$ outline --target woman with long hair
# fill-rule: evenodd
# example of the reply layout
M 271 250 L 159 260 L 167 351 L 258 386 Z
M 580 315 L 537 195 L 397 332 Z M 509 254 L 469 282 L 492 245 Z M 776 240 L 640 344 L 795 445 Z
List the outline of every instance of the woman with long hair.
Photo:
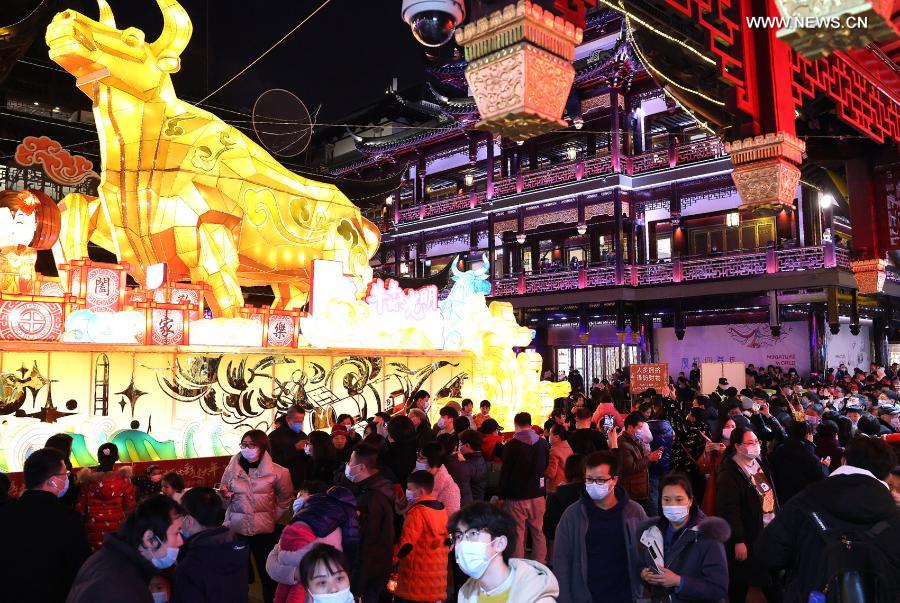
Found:
M 261 580 L 264 603 L 273 603 L 276 585 L 265 570 L 267 556 L 278 540 L 275 530 L 277 520 L 290 508 L 294 498 L 291 479 L 288 470 L 272 462 L 269 439 L 264 431 L 250 430 L 243 435 L 240 445 L 240 452 L 231 459 L 222 477 L 220 493 L 227 504 L 224 526 L 246 537 Z
M 78 473 L 79 493 L 76 509 L 83 515 L 91 548 L 93 552 L 101 547 L 106 533 L 116 532 L 127 514 L 136 507 L 134 487 L 131 480 L 132 468 L 127 464 L 115 470 L 114 465 L 119 459 L 118 447 L 112 443 L 104 443 L 98 449 L 99 465 L 88 471 L 82 471 Z
M 306 453 L 312 460 L 308 476 L 309 480 L 319 481 L 332 486 L 335 482 L 335 473 L 339 467 L 338 454 L 330 435 L 324 431 L 317 430 L 310 433 L 305 448 Z

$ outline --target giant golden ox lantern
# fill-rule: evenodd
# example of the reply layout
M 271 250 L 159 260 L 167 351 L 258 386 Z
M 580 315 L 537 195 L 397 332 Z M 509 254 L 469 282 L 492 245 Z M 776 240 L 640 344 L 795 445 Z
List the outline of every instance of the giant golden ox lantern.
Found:
M 192 26 L 186 11 L 174 0 L 157 0 L 165 19 L 162 34 L 155 42 L 147 42 L 142 31 L 134 28 L 118 29 L 106 0 L 99 0 L 100 22 L 69 9 L 56 15 L 45 34 L 50 58 L 76 77 L 76 85 L 91 98 L 101 146 L 102 172 L 98 200 L 74 194 L 62 202 L 62 232 L 54 252 L 58 263 L 86 257 L 88 240 L 115 253 L 141 284 L 148 266 L 166 262 L 171 276 L 210 285 L 209 305 L 218 316 L 233 317 L 244 303 L 240 285 L 272 285 L 278 306 L 292 310 L 307 301 L 312 261 L 317 258 L 341 261 L 361 295 L 373 275 L 368 263 L 379 245 L 380 233 L 335 186 L 303 178 L 287 170 L 258 145 L 214 115 L 176 97 L 170 75 L 180 68 L 179 56 L 191 38 Z

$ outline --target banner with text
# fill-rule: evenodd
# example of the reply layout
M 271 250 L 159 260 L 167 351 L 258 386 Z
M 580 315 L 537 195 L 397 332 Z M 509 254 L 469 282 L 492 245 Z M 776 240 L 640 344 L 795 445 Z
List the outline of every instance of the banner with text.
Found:
M 792 321 L 783 323 L 781 332 L 777 337 L 772 335 L 769 326 L 764 323 L 694 326 L 688 327 L 683 340 L 677 339 L 673 328 L 661 328 L 654 331 L 658 359 L 668 362 L 674 378 L 680 372 L 689 373 L 692 363 L 697 363 L 698 367 L 705 362 L 742 362 L 746 364 L 779 366 L 786 370 L 793 367 L 802 374 L 808 373 L 810 366 L 808 327 L 806 321 Z

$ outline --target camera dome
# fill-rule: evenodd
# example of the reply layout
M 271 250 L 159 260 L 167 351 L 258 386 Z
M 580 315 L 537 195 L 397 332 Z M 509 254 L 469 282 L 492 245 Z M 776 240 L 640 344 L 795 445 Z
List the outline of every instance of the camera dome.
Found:
M 437 47 L 443 45 L 451 39 L 455 30 L 455 26 L 452 16 L 447 13 L 439 11 L 426 11 L 415 15 L 411 21 L 410 25 L 413 35 L 417 41 L 426 46 L 431 47 Z
M 403 0 L 401 15 L 404 21 L 409 25 L 416 40 L 427 47 L 438 47 L 448 42 L 452 37 L 456 27 L 461 24 L 465 16 L 464 4 L 462 0 Z

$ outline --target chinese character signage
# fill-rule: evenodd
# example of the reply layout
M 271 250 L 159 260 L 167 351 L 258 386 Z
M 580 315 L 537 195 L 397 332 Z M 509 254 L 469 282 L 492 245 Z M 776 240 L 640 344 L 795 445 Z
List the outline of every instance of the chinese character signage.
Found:
M 181 310 L 155 309 L 152 312 L 152 343 L 159 345 L 178 345 L 183 343 L 182 339 L 184 332 L 184 316 Z
M 376 314 L 381 316 L 390 315 L 399 315 L 408 320 L 420 320 L 425 318 L 428 313 L 438 309 L 437 286 L 431 285 L 417 289 L 402 289 L 397 281 L 376 279 L 370 284 L 365 301 Z
M 668 385 L 669 379 L 667 363 L 657 363 L 653 364 L 632 364 L 629 366 L 630 374 L 630 389 L 633 394 L 638 394 L 650 388 L 655 389 L 657 393 L 661 393 Z
M 10 341 L 56 341 L 63 331 L 64 315 L 63 304 L 52 302 L 4 300 L 0 302 L 0 339 Z

